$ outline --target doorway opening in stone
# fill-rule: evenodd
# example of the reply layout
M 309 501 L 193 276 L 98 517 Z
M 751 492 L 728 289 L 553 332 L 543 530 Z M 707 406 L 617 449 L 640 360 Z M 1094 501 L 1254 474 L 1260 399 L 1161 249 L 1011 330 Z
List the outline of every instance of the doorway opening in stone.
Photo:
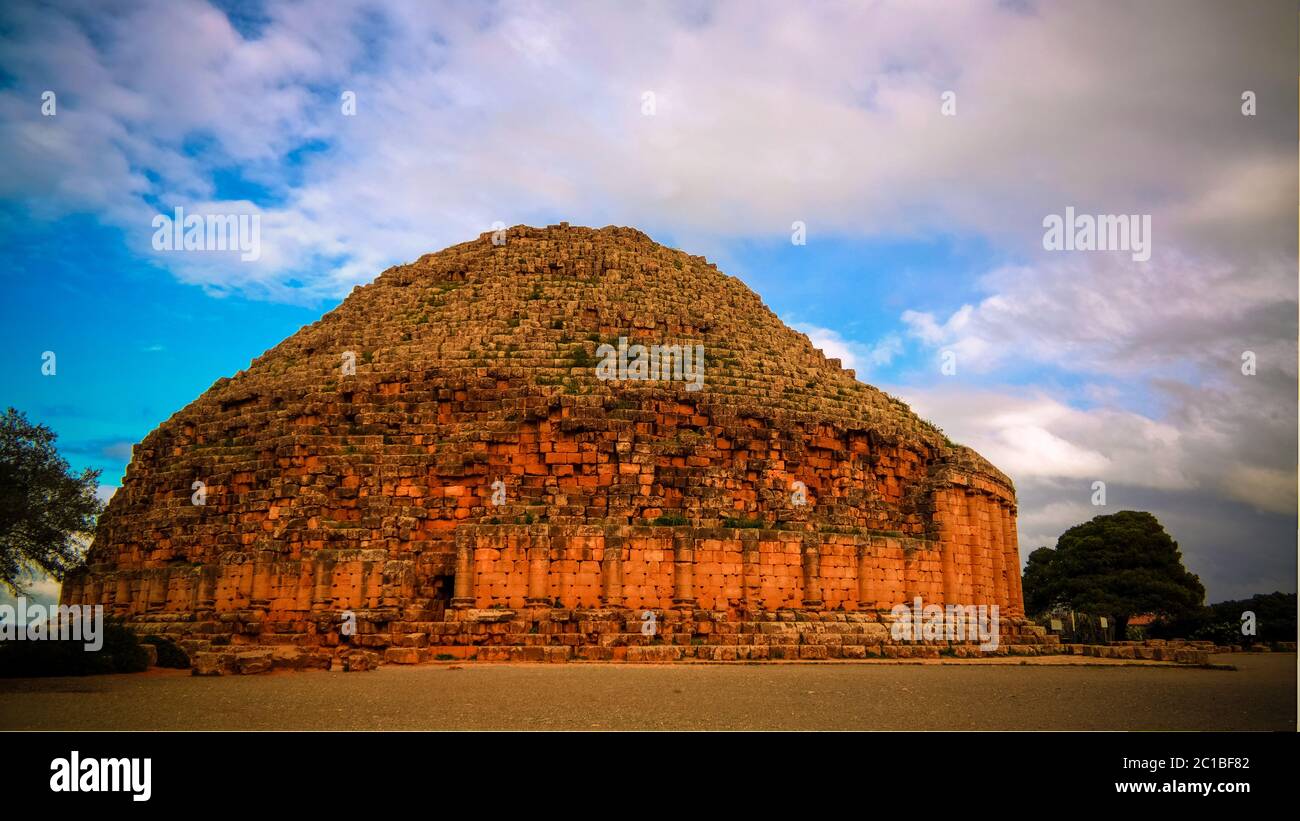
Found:
M 450 606 L 452 596 L 454 589 L 454 574 L 434 575 L 432 587 L 432 597 L 430 601 L 430 606 L 435 620 L 443 620 Z

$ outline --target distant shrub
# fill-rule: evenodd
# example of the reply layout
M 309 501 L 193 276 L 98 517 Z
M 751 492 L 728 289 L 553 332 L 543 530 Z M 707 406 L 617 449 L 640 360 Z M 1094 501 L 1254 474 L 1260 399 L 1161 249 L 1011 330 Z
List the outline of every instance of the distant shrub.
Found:
M 59 640 L 12 640 L 0 643 L 0 677 L 10 678 L 23 677 L 72 676 L 140 672 L 148 668 L 148 656 L 134 633 L 119 623 L 109 621 L 105 623 L 102 646 L 96 651 L 87 650 L 83 641 Z
M 1219 645 L 1250 644 L 1256 642 L 1297 641 L 1297 596 L 1293 593 L 1274 592 L 1270 594 L 1259 594 L 1245 600 L 1231 600 L 1197 608 L 1177 618 L 1162 617 L 1149 626 L 1148 633 L 1149 637 L 1166 639 L 1177 638 L 1212 641 Z M 1257 620 L 1257 634 L 1253 636 L 1242 635 L 1242 615 L 1247 611 L 1255 613 Z

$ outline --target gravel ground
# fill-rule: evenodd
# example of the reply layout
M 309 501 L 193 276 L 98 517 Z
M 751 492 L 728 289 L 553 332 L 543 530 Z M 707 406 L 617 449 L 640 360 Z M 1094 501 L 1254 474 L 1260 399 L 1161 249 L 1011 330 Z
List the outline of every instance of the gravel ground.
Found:
M 244 677 L 200 678 L 176 671 L 80 678 L 0 680 L 0 729 L 227 729 L 358 730 L 563 729 L 994 730 L 999 729 L 1296 730 L 1297 661 L 1295 654 L 1217 655 L 1212 661 L 1237 665 L 1237 671 L 1131 666 L 804 664 L 716 665 L 654 665 L 600 664 L 530 665 L 480 664 L 385 667 L 369 673 L 292 673 Z

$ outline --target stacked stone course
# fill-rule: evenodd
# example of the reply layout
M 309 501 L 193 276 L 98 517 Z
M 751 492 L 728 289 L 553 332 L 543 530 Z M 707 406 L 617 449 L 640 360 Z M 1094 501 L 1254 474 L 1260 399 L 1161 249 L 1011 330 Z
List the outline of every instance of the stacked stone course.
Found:
M 64 603 L 100 603 L 141 630 L 176 636 L 198 652 L 245 645 L 301 648 L 311 667 L 324 655 L 362 670 L 379 654 L 392 661 L 431 655 L 438 646 L 512 647 L 505 655 L 551 646 L 529 637 L 561 635 L 577 659 L 641 643 L 608 644 L 645 610 L 676 614 L 703 639 L 789 611 L 811 626 L 830 613 L 878 625 L 892 605 L 911 602 L 999 605 L 1008 634 L 1027 645 L 1053 642 L 1023 623 L 1014 488 L 1004 475 L 888 395 L 865 384 L 784 324 L 744 285 L 701 259 L 659 245 L 634 229 L 561 226 L 511 228 L 500 246 L 490 234 L 390 270 L 167 420 L 136 447 L 121 488 L 103 516 L 84 571 L 64 583 Z M 687 391 L 684 382 L 599 381 L 595 376 L 596 349 L 623 336 L 640 345 L 703 344 L 706 358 L 703 391 Z M 619 629 L 545 632 L 594 619 Z M 806 487 L 807 505 L 791 503 L 794 482 Z M 506 504 L 490 501 L 497 479 L 505 483 Z M 349 613 L 358 618 L 358 635 L 340 632 Z M 205 504 L 193 504 L 193 482 L 204 482 Z M 821 642 L 808 647 L 872 646 Z

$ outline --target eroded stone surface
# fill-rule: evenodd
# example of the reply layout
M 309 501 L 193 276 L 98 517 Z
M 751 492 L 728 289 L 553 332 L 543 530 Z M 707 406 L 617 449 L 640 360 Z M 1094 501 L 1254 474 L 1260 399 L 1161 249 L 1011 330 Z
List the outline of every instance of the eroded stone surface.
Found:
M 64 583 L 65 603 L 102 603 L 143 632 L 167 633 L 216 654 L 202 668 L 301 666 L 287 659 L 224 657 L 241 645 L 283 645 L 330 650 L 365 646 L 372 654 L 344 662 L 348 669 L 437 658 L 448 647 L 501 646 L 506 655 L 585 657 L 620 648 L 656 657 L 676 654 L 675 648 L 609 639 L 637 632 L 645 610 L 681 612 L 698 640 L 716 623 L 759 623 L 774 610 L 875 614 L 919 596 L 928 603 L 997 604 L 1010 621 L 1023 616 L 1013 488 L 1004 475 L 884 393 L 862 383 L 784 324 L 742 283 L 699 258 L 657 245 L 633 228 L 509 229 L 505 245 L 492 245 L 491 234 L 390 270 L 167 420 L 136 447 L 125 478 L 100 522 L 86 571 Z M 595 375 L 597 345 L 623 337 L 644 345 L 704 345 L 704 389 L 689 391 L 684 381 L 599 381 Z M 771 644 L 750 642 L 737 658 L 771 658 Z M 547 633 L 568 618 L 602 627 Z M 791 503 L 795 481 L 806 487 L 806 506 Z M 505 504 L 491 503 L 496 480 L 504 482 Z M 194 482 L 204 482 L 205 504 L 194 504 Z M 540 638 L 566 637 L 553 648 Z

